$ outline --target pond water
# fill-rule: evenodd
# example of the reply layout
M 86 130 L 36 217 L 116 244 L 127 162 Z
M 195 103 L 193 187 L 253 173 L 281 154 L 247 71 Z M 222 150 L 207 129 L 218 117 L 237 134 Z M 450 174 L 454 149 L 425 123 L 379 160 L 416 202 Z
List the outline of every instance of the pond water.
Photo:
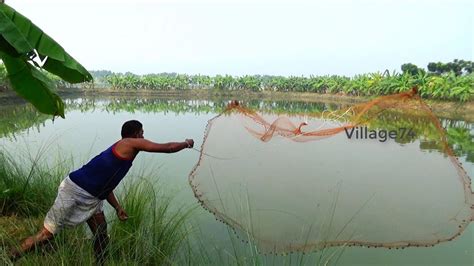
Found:
M 85 98 L 67 99 L 66 119 L 51 120 L 47 117 L 38 114 L 25 105 L 8 105 L 1 107 L 0 120 L 0 146 L 13 156 L 23 156 L 27 153 L 34 154 L 47 147 L 48 153 L 47 160 L 54 161 L 60 158 L 72 158 L 73 167 L 77 168 L 120 138 L 120 129 L 123 122 L 132 119 L 140 120 L 144 124 L 145 138 L 158 142 L 182 141 L 187 138 L 193 138 L 197 149 L 202 145 L 207 122 L 221 112 L 226 104 L 227 100 L 194 100 L 188 101 L 171 99 L 149 98 L 145 99 L 125 98 L 103 98 L 99 99 Z M 346 247 L 338 260 L 337 265 L 397 264 L 412 265 L 426 264 L 447 265 L 472 265 L 474 261 L 474 225 L 471 223 L 459 238 L 431 247 L 408 248 L 401 250 L 391 250 L 380 248 Z M 128 179 L 144 173 L 155 178 L 163 188 L 174 195 L 176 204 L 196 205 L 197 201 L 188 182 L 188 176 L 198 160 L 200 153 L 195 150 L 185 150 L 174 154 L 158 154 L 140 153 L 135 162 Z M 448 129 L 448 135 L 452 147 L 469 176 L 474 176 L 474 155 L 473 150 L 474 124 L 470 121 L 441 118 L 442 125 Z M 200 229 L 201 241 L 214 247 L 218 246 L 230 250 L 235 248 L 230 239 L 234 237 L 229 232 L 228 227 L 215 219 L 213 215 L 200 208 L 194 214 L 193 219 Z M 273 102 L 254 100 L 245 103 L 273 116 L 282 115 L 310 115 L 311 113 L 337 109 L 340 105 L 332 103 Z M 439 153 L 439 144 L 428 138 L 417 142 L 417 148 L 428 153 Z M 278 264 L 287 264 L 294 255 L 284 256 L 265 256 L 263 261 Z M 424 121 L 408 119 L 404 125 L 418 132 L 424 131 Z M 320 255 L 316 254 L 306 256 L 304 263 L 312 264 L 313 259 Z M 443 194 L 433 205 L 443 206 Z M 246 249 L 247 245 L 236 242 L 240 249 Z M 365 160 L 376 160 L 367 152 Z M 285 195 L 289 199 L 297 195 Z M 397 142 L 404 143 L 404 139 Z

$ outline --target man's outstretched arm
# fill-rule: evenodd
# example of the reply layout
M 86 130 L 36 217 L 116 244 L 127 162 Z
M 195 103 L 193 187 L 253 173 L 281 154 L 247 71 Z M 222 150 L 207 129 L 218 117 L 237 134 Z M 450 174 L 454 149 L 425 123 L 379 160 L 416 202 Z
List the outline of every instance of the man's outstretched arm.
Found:
M 129 141 L 135 150 L 140 151 L 154 152 L 163 153 L 173 153 L 178 152 L 186 148 L 192 148 L 195 142 L 191 139 L 188 139 L 184 142 L 179 142 L 159 143 L 155 143 L 151 141 L 144 139 L 130 139 Z
M 183 142 L 156 143 L 142 138 L 126 138 L 117 143 L 115 147 L 115 151 L 121 157 L 130 159 L 134 158 L 139 151 L 153 152 L 158 153 L 173 153 L 178 152 L 186 148 L 193 148 L 195 142 L 191 139 L 187 139 Z

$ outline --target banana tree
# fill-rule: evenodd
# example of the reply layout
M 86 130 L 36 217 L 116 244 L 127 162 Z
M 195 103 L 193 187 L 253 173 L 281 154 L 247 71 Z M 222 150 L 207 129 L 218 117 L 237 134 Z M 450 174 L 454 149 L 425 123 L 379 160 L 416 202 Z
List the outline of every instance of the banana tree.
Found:
M 46 76 L 43 70 L 47 71 L 57 76 L 70 83 L 79 83 L 92 80 L 91 74 L 56 42 L 28 19 L 2 1 L 0 4 L 0 58 L 3 62 L 8 73 L 7 76 L 12 88 L 15 92 L 26 100 L 33 104 L 37 110 L 43 113 L 64 117 L 64 104 L 60 97 L 54 92 L 55 86 L 51 79 Z

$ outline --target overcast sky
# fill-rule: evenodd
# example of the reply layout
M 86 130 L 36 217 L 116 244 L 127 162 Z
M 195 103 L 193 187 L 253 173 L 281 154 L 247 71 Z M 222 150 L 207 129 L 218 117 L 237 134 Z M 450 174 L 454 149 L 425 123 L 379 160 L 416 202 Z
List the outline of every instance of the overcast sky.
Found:
M 246 0 L 142 1 L 124 1 L 96 0 L 92 1 L 6 0 L 8 4 L 30 19 L 58 42 L 75 58 L 90 70 L 106 69 L 118 72 L 130 71 L 139 74 L 166 72 L 213 75 L 218 74 L 324 75 L 328 74 L 351 75 L 361 73 L 399 69 L 401 64 L 411 62 L 426 68 L 427 63 L 433 61 L 450 61 L 456 58 L 474 61 L 474 1 L 407 0 L 311 1 Z

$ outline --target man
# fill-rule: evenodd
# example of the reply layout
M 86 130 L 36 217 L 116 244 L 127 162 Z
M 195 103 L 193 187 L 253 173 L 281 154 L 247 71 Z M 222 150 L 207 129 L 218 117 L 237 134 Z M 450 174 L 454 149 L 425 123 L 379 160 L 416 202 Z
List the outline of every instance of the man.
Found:
M 161 153 L 174 153 L 187 148 L 192 148 L 194 144 L 193 139 L 187 139 L 183 142 L 173 142 L 162 144 L 152 142 L 145 139 L 142 125 L 139 121 L 131 120 L 123 124 L 121 132 L 122 139 L 95 157 L 79 169 L 70 173 L 60 184 L 57 197 L 53 205 L 46 215 L 43 228 L 35 235 L 27 238 L 22 243 L 19 250 L 13 249 L 11 253 L 12 259 L 18 258 L 21 254 L 30 250 L 37 245 L 52 239 L 55 234 L 64 227 L 76 226 L 86 221 L 94 236 L 94 251 L 98 264 L 104 264 L 106 247 L 108 243 L 107 226 L 103 210 L 103 200 L 106 199 L 110 205 L 114 207 L 119 220 L 124 221 L 128 218 L 127 214 L 117 201 L 113 191 L 129 170 L 137 154 L 141 151 Z

